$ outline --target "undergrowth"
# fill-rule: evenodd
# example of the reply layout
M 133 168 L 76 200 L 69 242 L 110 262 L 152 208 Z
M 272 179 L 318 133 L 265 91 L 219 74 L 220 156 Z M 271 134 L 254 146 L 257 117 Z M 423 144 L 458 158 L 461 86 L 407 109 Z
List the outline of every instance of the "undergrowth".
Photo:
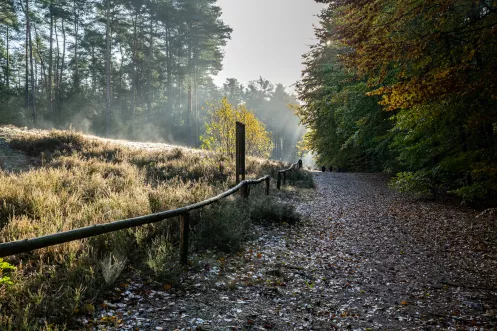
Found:
M 191 152 L 179 149 L 168 151 L 148 151 L 133 149 L 88 138 L 73 132 L 52 131 L 46 135 L 18 135 L 9 144 L 33 157 L 35 166 L 29 171 L 17 174 L 0 171 L 0 241 L 4 242 L 31 238 L 90 225 L 107 223 L 113 221 L 177 208 L 212 197 L 235 184 L 233 162 L 222 157 Z M 179 234 L 177 218 L 166 221 L 54 246 L 6 258 L 0 277 L 7 280 L 0 284 L 0 330 L 63 329 L 70 316 L 77 314 L 92 315 L 91 302 L 104 293 L 130 268 L 174 283 L 182 269 L 177 263 Z M 210 249 L 232 252 L 239 250 L 245 241 L 251 238 L 251 223 L 294 223 L 298 218 L 292 208 L 276 201 L 279 192 L 273 189 L 269 198 L 265 197 L 262 186 L 253 189 L 249 200 L 236 197 L 226 199 L 192 214 L 192 248 L 199 250 Z M 283 168 L 283 163 L 247 158 L 247 178 L 255 178 L 268 174 L 275 178 L 278 170 Z M 312 177 L 297 171 L 289 180 L 289 184 L 312 187 Z

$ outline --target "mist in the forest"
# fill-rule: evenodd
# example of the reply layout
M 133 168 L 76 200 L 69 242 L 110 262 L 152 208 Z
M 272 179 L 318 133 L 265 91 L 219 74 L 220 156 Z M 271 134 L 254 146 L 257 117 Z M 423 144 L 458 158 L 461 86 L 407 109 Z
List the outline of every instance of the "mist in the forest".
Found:
M 148 2 L 105 0 L 90 2 L 79 0 L 69 2 L 24 0 L 16 2 L 2 2 L 2 11 L 6 17 L 0 23 L 0 123 L 47 129 L 69 129 L 106 137 L 134 140 L 164 142 L 194 147 L 200 147 L 200 138 L 205 132 L 205 124 L 210 117 L 208 104 L 215 104 L 225 96 L 234 104 L 245 103 L 266 126 L 271 133 L 274 146 L 272 158 L 290 160 L 296 157 L 295 145 L 303 133 L 297 118 L 287 106 L 297 102 L 291 92 L 277 82 L 271 82 L 254 74 L 253 80 L 243 86 L 236 78 L 228 78 L 222 86 L 214 85 L 213 78 L 222 68 L 225 47 L 233 31 L 222 19 L 222 8 L 213 0 L 185 0 Z

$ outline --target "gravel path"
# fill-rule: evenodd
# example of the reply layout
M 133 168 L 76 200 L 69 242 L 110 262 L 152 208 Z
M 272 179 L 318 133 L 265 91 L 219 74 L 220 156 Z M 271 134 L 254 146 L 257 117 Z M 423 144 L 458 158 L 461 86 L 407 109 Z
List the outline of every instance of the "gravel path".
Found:
M 206 254 L 198 258 L 180 285 L 172 288 L 166 283 L 154 288 L 139 279 L 130 279 L 115 290 L 115 294 L 102 304 L 94 321 L 83 320 L 90 328 L 128 330 L 266 330 L 323 330 L 342 329 L 365 330 L 495 330 L 497 323 L 497 226 L 495 215 L 488 213 L 479 216 L 476 212 L 438 203 L 415 201 L 389 190 L 386 176 L 375 174 L 315 173 L 317 190 L 312 198 L 297 204 L 297 209 L 305 216 L 302 226 L 260 229 L 263 235 L 240 254 L 220 259 Z

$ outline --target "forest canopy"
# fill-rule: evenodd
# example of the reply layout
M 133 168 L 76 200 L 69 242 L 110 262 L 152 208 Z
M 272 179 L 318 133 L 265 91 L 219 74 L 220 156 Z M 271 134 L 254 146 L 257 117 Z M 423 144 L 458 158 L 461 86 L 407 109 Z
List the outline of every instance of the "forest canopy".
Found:
M 233 30 L 221 19 L 222 11 L 216 0 L 100 0 L 96 1 L 74 0 L 0 0 L 0 124 L 11 124 L 44 128 L 71 128 L 99 135 L 136 140 L 152 140 L 200 147 L 199 137 L 204 134 L 208 114 L 206 104 L 220 102 L 224 95 L 235 105 L 243 103 L 261 119 L 272 134 L 273 158 L 294 160 L 296 153 L 295 145 L 303 133 L 303 128 L 299 128 L 298 118 L 286 106 L 297 103 L 297 99 L 280 84 L 274 84 L 263 78 L 256 79 L 244 86 L 235 78 L 229 78 L 222 87 L 215 86 L 213 78 L 222 68 L 225 47 Z
M 468 202 L 496 203 L 497 194 L 497 153 L 496 146 L 497 120 L 497 43 L 497 2 L 493 0 L 436 0 L 432 1 L 354 0 L 319 1 L 328 5 L 320 16 L 322 26 L 316 30 L 317 43 L 304 57 L 305 70 L 297 88 L 303 104 L 299 109 L 300 120 L 311 129 L 305 140 L 309 148 L 315 150 L 320 163 L 333 165 L 342 169 L 366 171 L 386 171 L 396 175 L 392 182 L 397 188 L 434 196 L 447 193 L 457 194 Z

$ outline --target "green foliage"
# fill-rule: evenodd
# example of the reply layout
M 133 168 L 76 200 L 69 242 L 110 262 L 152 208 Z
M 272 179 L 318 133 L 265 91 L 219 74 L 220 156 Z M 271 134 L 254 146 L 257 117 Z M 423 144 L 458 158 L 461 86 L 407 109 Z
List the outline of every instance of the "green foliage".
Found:
M 246 103 L 266 125 L 273 135 L 274 150 L 270 151 L 275 159 L 294 159 L 294 147 L 303 132 L 295 115 L 288 109 L 287 104 L 296 104 L 297 100 L 280 84 L 273 84 L 262 78 L 251 82 L 245 87 L 234 78 L 229 78 L 221 89 L 214 84 L 213 78 L 222 68 L 223 50 L 233 31 L 222 19 L 222 11 L 216 0 L 141 1 L 125 0 L 87 1 L 83 0 L 63 1 L 26 1 L 1 0 L 0 5 L 0 116 L 0 124 L 66 129 L 73 127 L 79 131 L 118 138 L 151 141 L 167 141 L 196 147 L 200 146 L 199 136 L 204 134 L 203 124 L 209 115 L 202 105 L 216 101 L 225 96 L 234 104 Z M 25 11 L 25 4 L 29 5 L 29 16 L 32 27 L 28 29 Z M 29 41 L 20 43 L 25 37 Z
M 0 287 L 1 289 L 2 285 L 13 285 L 13 281 L 12 283 L 10 276 L 4 275 L 4 273 L 17 269 L 14 266 L 7 262 L 5 262 L 1 257 L 0 260 Z
M 165 236 L 159 236 L 154 238 L 147 252 L 146 264 L 152 271 L 155 277 L 161 280 L 161 282 L 172 283 L 178 282 L 182 269 L 178 262 L 178 252 L 167 239 Z
M 417 194 L 421 196 L 431 196 L 434 190 L 432 183 L 432 178 L 426 172 L 419 172 L 398 172 L 391 182 L 391 186 L 402 192 L 408 192 Z
M 366 96 L 367 87 L 364 82 L 355 80 L 353 73 L 345 68 L 340 62 L 335 49 L 324 44 L 314 48 L 306 57 L 306 77 L 296 85 L 301 100 L 306 102 L 296 110 L 302 121 L 310 130 L 306 135 L 301 145 L 301 149 L 313 150 L 316 154 L 316 162 L 322 165 L 331 166 L 345 170 L 362 171 L 375 171 L 382 170 L 390 157 L 390 152 L 387 147 L 389 138 L 388 133 L 393 124 L 387 119 L 391 116 L 383 111 L 377 103 L 378 99 Z
M 321 15 L 322 27 L 315 32 L 319 41 L 305 57 L 304 78 L 297 85 L 299 97 L 305 103 L 297 110 L 301 119 L 309 128 L 304 147 L 316 151 L 319 164 L 347 170 L 370 171 L 386 171 L 395 175 L 392 185 L 402 190 L 435 197 L 449 193 L 459 195 L 465 202 L 492 205 L 497 202 L 496 195 L 497 131 L 495 70 L 497 61 L 497 46 L 492 40 L 492 28 L 497 21 L 497 8 L 488 1 L 475 2 L 460 0 L 451 1 L 437 0 L 429 2 L 415 1 L 367 0 L 363 1 L 342 0 L 330 2 Z

